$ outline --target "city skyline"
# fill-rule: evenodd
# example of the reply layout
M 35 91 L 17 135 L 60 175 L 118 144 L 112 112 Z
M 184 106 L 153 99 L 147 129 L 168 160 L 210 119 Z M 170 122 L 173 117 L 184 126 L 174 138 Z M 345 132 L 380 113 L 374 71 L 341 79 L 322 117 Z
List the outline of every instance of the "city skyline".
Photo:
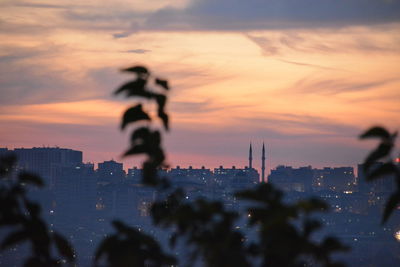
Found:
M 232 162 L 229 164 L 223 165 L 217 162 L 213 165 L 209 165 L 193 164 L 186 165 L 178 163 L 169 166 L 165 169 L 172 169 L 176 168 L 187 169 L 200 169 L 205 168 L 210 170 L 214 169 L 223 168 L 230 169 L 234 168 L 240 169 L 253 168 L 259 172 L 260 176 L 260 182 L 264 181 L 263 180 L 262 175 L 263 171 L 262 164 L 263 160 L 265 163 L 265 177 L 264 179 L 267 183 L 267 179 L 270 174 L 272 170 L 275 170 L 280 167 L 300 168 L 309 167 L 314 169 L 350 167 L 354 169 L 354 173 L 357 174 L 357 168 L 362 162 L 357 163 L 355 166 L 350 165 L 350 164 L 338 166 L 333 165 L 317 166 L 310 164 L 301 165 L 299 166 L 291 164 L 284 164 L 270 165 L 268 162 L 268 157 L 265 156 L 265 144 L 263 144 L 259 157 L 254 157 L 253 150 L 254 145 L 250 142 L 247 158 L 247 164 L 241 165 Z M 106 159 L 102 161 L 85 161 L 85 151 L 76 150 L 72 148 L 61 147 L 55 146 L 51 147 L 47 146 L 41 146 L 43 147 L 36 146 L 38 147 L 24 147 L 16 148 L 0 147 L 0 154 L 3 153 L 15 151 L 38 149 L 52 150 L 56 149 L 63 150 L 70 150 L 76 153 L 81 153 L 80 158 L 81 156 L 82 163 L 87 164 L 94 164 L 96 167 L 103 163 L 108 162 L 115 162 L 119 164 L 122 164 L 123 168 L 127 173 L 129 169 L 136 168 L 141 169 L 142 162 L 133 165 L 128 162 L 130 161 L 125 161 L 114 158 Z M 259 161 L 259 167 L 254 167 L 253 165 L 254 159 L 259 159 L 255 162 Z M 395 163 L 400 163 L 400 158 L 394 158 Z

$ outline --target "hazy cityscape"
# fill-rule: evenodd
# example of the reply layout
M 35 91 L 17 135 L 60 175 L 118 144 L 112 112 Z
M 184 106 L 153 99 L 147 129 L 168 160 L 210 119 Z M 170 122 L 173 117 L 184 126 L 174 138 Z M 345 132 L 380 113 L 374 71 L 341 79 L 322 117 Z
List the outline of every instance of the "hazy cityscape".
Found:
M 351 247 L 351 252 L 336 255 L 351 266 L 394 266 L 399 259 L 400 251 L 400 237 L 399 210 L 384 227 L 380 225 L 380 218 L 388 195 L 394 188 L 394 179 L 381 179 L 366 184 L 362 170 L 362 165 L 358 165 L 356 176 L 354 168 L 349 166 L 316 168 L 309 166 L 294 168 L 290 166 L 274 166 L 269 174 L 265 173 L 265 167 L 268 162 L 268 150 L 263 146 L 262 155 L 253 155 L 251 144 L 248 153 L 248 165 L 243 167 L 233 166 L 210 169 L 205 166 L 199 168 L 178 166 L 159 170 L 159 175 L 172 181 L 173 187 L 184 187 L 187 193 L 186 199 L 190 201 L 200 197 L 222 201 L 227 208 L 243 213 L 246 203 L 237 201 L 232 192 L 250 188 L 259 183 L 266 182 L 274 185 L 286 193 L 285 198 L 288 202 L 312 196 L 318 197 L 328 202 L 332 212 L 319 215 L 325 226 L 315 238 L 327 233 L 339 237 L 343 242 Z M 45 189 L 31 190 L 29 196 L 40 203 L 45 217 L 51 228 L 59 231 L 68 237 L 77 250 L 78 263 L 82 266 L 89 266 L 92 260 L 93 252 L 99 241 L 111 231 L 110 222 L 114 219 L 120 219 L 156 237 L 166 247 L 168 234 L 153 226 L 149 212 L 150 205 L 161 196 L 156 190 L 141 184 L 141 168 L 129 166 L 126 173 L 123 164 L 113 160 L 95 163 L 82 163 L 83 152 L 66 148 L 50 147 L 36 147 L 31 148 L 0 149 L 0 156 L 13 152 L 18 156 L 17 171 L 29 170 L 43 177 L 46 185 Z M 28 247 L 17 246 L 1 254 L 0 261 L 1 266 L 20 266 L 23 260 L 21 256 Z M 252 168 L 253 160 L 262 160 L 262 170 Z M 185 254 L 185 248 L 181 247 L 173 252 L 178 257 Z M 246 233 L 246 224 L 239 221 L 237 227 Z M 249 232 L 247 239 L 257 238 Z
M 0 6 L 0 267 L 268 267 L 385 267 L 400 266 L 400 70 L 400 0 L 154 0 L 81 1 L 73 0 L 3 0 Z

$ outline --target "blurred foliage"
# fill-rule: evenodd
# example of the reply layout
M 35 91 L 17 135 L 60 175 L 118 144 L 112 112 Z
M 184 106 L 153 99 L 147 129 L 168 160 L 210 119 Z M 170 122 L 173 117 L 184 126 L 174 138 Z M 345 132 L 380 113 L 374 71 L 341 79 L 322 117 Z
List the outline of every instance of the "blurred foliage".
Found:
M 97 250 L 95 257 L 95 262 L 94 266 L 98 266 L 98 263 L 102 256 L 106 256 L 109 266 L 117 267 L 134 266 L 144 266 L 148 267 L 172 265 L 176 263 L 175 258 L 164 254 L 160 246 L 154 239 L 134 228 L 128 226 L 119 221 L 114 221 L 113 225 L 117 232 L 117 233 L 107 237 L 102 241 Z
M 386 204 L 382 218 L 382 224 L 386 223 L 393 212 L 400 204 L 400 172 L 399 165 L 396 165 L 391 155 L 395 145 L 395 141 L 397 136 L 397 132 L 392 134 L 383 127 L 376 126 L 369 129 L 360 136 L 361 139 L 375 138 L 380 139 L 380 142 L 376 148 L 368 155 L 363 164 L 364 168 L 363 170 L 365 174 L 366 180 L 370 182 L 379 179 L 389 179 L 392 175 L 395 179 L 397 187 L 388 200 Z
M 138 127 L 131 133 L 131 143 L 130 147 L 124 154 L 124 156 L 143 154 L 147 155 L 147 160 L 143 164 L 143 183 L 147 185 L 156 185 L 163 184 L 167 186 L 167 181 L 164 179 L 159 179 L 157 173 L 158 168 L 166 167 L 165 160 L 165 155 L 161 145 L 161 135 L 159 130 L 152 130 L 149 125 L 142 127 Z M 134 73 L 136 76 L 134 80 L 126 83 L 116 90 L 115 94 L 125 93 L 128 98 L 133 97 L 140 100 L 150 100 L 155 102 L 157 106 L 157 116 L 162 122 L 165 130 L 169 130 L 169 119 L 165 109 L 167 98 L 165 94 L 169 89 L 168 81 L 152 76 L 148 69 L 142 66 L 135 66 L 130 68 L 124 69 L 122 71 Z M 121 128 L 123 130 L 129 125 L 143 121 L 151 122 L 151 115 L 143 109 L 145 103 L 142 101 L 127 109 L 124 114 L 122 119 Z M 148 85 L 153 82 L 152 86 Z
M 283 193 L 275 188 L 270 184 L 261 183 L 254 189 L 239 192 L 235 195 L 244 200 L 251 201 L 251 205 L 248 209 L 248 221 L 251 226 L 256 226 L 259 237 L 258 242 L 249 244 L 249 248 L 254 254 L 262 259 L 262 266 L 309 266 L 315 264 L 319 266 L 342 266 L 342 264 L 332 261 L 331 254 L 335 252 L 347 251 L 349 248 L 343 245 L 335 237 L 326 237 L 319 243 L 312 240 L 312 234 L 323 226 L 318 220 L 311 218 L 312 213 L 324 212 L 328 211 L 328 205 L 323 201 L 315 198 L 300 200 L 293 204 L 288 204 L 283 202 Z
M 158 169 L 166 167 L 164 151 L 161 146 L 161 135 L 160 130 L 153 130 L 150 123 L 154 121 L 150 113 L 143 108 L 149 100 L 156 103 L 157 107 L 156 115 L 161 121 L 164 129 L 168 131 L 168 115 L 165 111 L 165 107 L 167 99 L 165 93 L 169 88 L 167 81 L 159 78 L 153 78 L 147 68 L 140 66 L 130 67 L 121 71 L 132 72 L 136 76 L 134 80 L 126 83 L 116 90 L 115 94 L 125 93 L 126 97 L 132 97 L 140 101 L 125 111 L 122 118 L 121 129 L 123 130 L 128 127 L 147 122 L 145 126 L 141 125 L 134 128 L 131 134 L 130 146 L 123 156 L 140 155 L 146 155 L 147 157 L 143 164 L 142 181 L 144 185 L 157 187 L 160 189 L 169 187 L 168 181 L 164 178 L 158 177 Z M 165 254 L 157 241 L 150 236 L 141 232 L 140 230 L 130 227 L 118 221 L 113 222 L 116 233 L 104 239 L 97 249 L 93 266 L 127 267 L 136 266 L 144 266 L 148 267 L 157 266 L 170 266 L 176 263 L 176 259 L 172 256 Z M 100 260 L 105 258 L 105 263 Z M 153 86 L 148 85 L 152 82 Z
M 0 227 L 4 228 L 12 231 L 1 241 L 0 248 L 2 251 L 17 246 L 21 243 L 26 242 L 30 243 L 32 252 L 30 257 L 26 259 L 24 266 L 34 267 L 53 266 L 59 266 L 64 262 L 72 264 L 75 262 L 75 254 L 73 249 L 67 240 L 62 236 L 56 232 L 50 231 L 41 216 L 41 209 L 39 205 L 27 198 L 27 188 L 31 186 L 43 187 L 43 182 L 41 178 L 33 174 L 26 172 L 15 173 L 16 158 L 13 154 L 9 154 L 0 158 Z M 52 256 L 54 248 L 58 251 L 59 257 Z
M 239 231 L 234 228 L 235 221 L 240 216 L 235 212 L 225 210 L 222 202 L 218 201 L 210 201 L 200 198 L 192 202 L 185 202 L 185 195 L 182 189 L 178 189 L 167 197 L 164 201 L 157 202 L 152 207 L 152 214 L 155 224 L 165 227 L 170 227 L 173 231 L 170 241 L 171 246 L 174 246 L 178 238 L 184 239 L 188 245 L 187 250 L 191 248 L 190 255 L 191 263 L 200 257 L 206 266 L 225 267 L 232 266 L 251 266 L 248 259 L 247 250 L 244 245 L 244 235 Z

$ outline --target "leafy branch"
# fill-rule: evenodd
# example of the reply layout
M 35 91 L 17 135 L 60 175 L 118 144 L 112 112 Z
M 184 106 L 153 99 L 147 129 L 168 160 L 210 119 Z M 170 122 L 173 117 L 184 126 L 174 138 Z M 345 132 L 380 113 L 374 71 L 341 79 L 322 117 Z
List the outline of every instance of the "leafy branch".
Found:
M 386 223 L 393 212 L 400 204 L 400 169 L 394 162 L 391 156 L 393 150 L 395 146 L 395 141 L 397 136 L 397 132 L 392 134 L 383 127 L 375 126 L 360 135 L 360 139 L 364 139 L 375 138 L 380 139 L 380 142 L 376 148 L 368 155 L 363 164 L 365 176 L 367 181 L 370 182 L 380 179 L 386 179 L 389 177 L 394 177 L 397 185 L 397 187 L 388 200 L 386 204 L 382 218 L 382 224 Z
M 144 266 L 162 266 L 171 265 L 176 263 L 176 259 L 173 257 L 164 253 L 157 241 L 150 236 L 142 232 L 119 221 L 112 222 L 117 233 L 103 239 L 97 249 L 94 261 L 94 266 L 99 266 L 103 259 L 107 261 L 107 266 L 117 267 Z M 130 156 L 143 154 L 148 157 L 143 163 L 143 175 L 142 180 L 143 184 L 155 187 L 160 186 L 165 188 L 169 186 L 168 181 L 164 178 L 162 179 L 158 177 L 158 169 L 166 166 L 165 159 L 165 155 L 161 145 L 162 140 L 160 131 L 151 129 L 150 124 L 153 120 L 149 113 L 144 110 L 145 102 L 139 102 L 125 111 L 122 118 L 121 126 L 121 130 L 125 130 L 129 126 L 134 126 L 142 122 L 148 122 L 146 126 L 135 127 L 131 134 L 130 146 L 123 156 Z M 125 93 L 126 97 L 132 97 L 141 100 L 149 100 L 154 101 L 157 105 L 157 116 L 161 121 L 165 130 L 169 129 L 169 120 L 168 115 L 165 111 L 167 97 L 165 93 L 169 89 L 168 82 L 159 78 L 153 78 L 147 68 L 140 66 L 136 66 L 121 70 L 135 74 L 136 78 L 132 81 L 126 83 L 116 90 L 115 94 Z M 158 88 L 158 92 L 155 88 L 150 88 L 149 84 L 152 80 Z
M 69 243 L 63 236 L 56 232 L 50 231 L 41 216 L 41 209 L 39 205 L 27 198 L 27 188 L 30 186 L 42 187 L 44 185 L 41 178 L 33 174 L 26 172 L 21 172 L 17 174 L 14 171 L 17 158 L 13 155 L 8 155 L 0 158 L 0 177 L 1 181 L 0 188 L 0 227 L 10 227 L 14 230 L 0 242 L 0 250 L 5 250 L 24 242 L 30 243 L 32 250 L 32 256 L 26 259 L 25 266 L 29 267 L 50 266 L 60 266 L 60 264 L 66 262 L 72 265 L 75 261 L 75 252 Z M 56 258 L 51 254 L 53 246 L 57 250 L 60 257 Z
M 124 156 L 146 154 L 148 158 L 143 164 L 143 183 L 149 185 L 155 185 L 161 183 L 167 184 L 166 180 L 159 180 L 157 174 L 157 169 L 166 166 L 165 161 L 165 155 L 161 146 L 161 136 L 160 131 L 151 129 L 149 126 L 136 128 L 131 135 L 131 143 L 130 147 L 124 154 Z M 136 79 L 127 83 L 123 84 L 120 88 L 115 91 L 115 94 L 125 93 L 126 97 L 132 97 L 142 99 L 146 99 L 154 101 L 157 105 L 157 116 L 162 121 L 164 129 L 168 131 L 169 127 L 169 119 L 168 115 L 165 111 L 167 97 L 165 93 L 169 88 L 168 81 L 158 78 L 153 78 L 147 68 L 140 66 L 135 66 L 130 68 L 124 69 L 122 71 L 134 73 L 136 75 Z M 150 122 L 151 120 L 149 113 L 143 110 L 143 103 L 139 103 L 126 110 L 122 117 L 121 129 L 124 130 L 128 125 L 144 121 Z M 155 85 L 162 90 L 157 91 L 147 85 L 153 80 Z
M 321 228 L 322 224 L 317 220 L 311 217 L 312 214 L 318 212 L 328 212 L 328 206 L 324 201 L 314 198 L 301 200 L 291 204 L 287 204 L 283 202 L 283 193 L 275 188 L 270 184 L 260 184 L 254 189 L 236 193 L 236 196 L 251 203 L 248 209 L 248 220 L 250 226 L 256 226 L 259 234 L 258 242 L 254 242 L 249 245 L 249 249 L 256 256 L 261 257 L 262 261 L 262 266 L 308 266 L 312 262 L 316 261 L 325 266 L 342 266 L 342 264 L 335 262 L 331 259 L 331 254 L 337 252 L 349 251 L 348 247 L 343 245 L 340 241 L 333 237 L 326 237 L 319 243 L 312 240 L 312 234 Z

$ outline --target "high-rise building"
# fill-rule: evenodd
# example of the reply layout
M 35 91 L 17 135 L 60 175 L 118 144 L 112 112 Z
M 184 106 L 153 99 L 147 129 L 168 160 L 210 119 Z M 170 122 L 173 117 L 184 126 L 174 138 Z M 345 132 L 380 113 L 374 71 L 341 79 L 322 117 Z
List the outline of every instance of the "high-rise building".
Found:
M 268 178 L 268 182 L 272 183 L 282 190 L 287 191 L 307 192 L 311 192 L 312 189 L 311 184 L 312 184 L 313 172 L 311 166 L 297 168 L 293 168 L 289 166 L 284 166 L 280 165 L 276 169 L 272 170 Z
M 393 191 L 396 186 L 395 176 L 391 175 L 383 175 L 385 176 L 380 178 L 372 181 L 367 181 L 366 178 L 364 171 L 364 164 L 359 164 L 358 167 L 358 171 L 357 184 L 358 190 L 364 193 L 389 193 Z M 383 165 L 383 163 L 381 162 L 377 162 L 372 165 L 372 169 L 374 170 Z
M 85 164 L 81 164 L 73 168 L 69 167 L 60 168 L 59 174 L 55 177 L 54 194 L 54 207 L 53 212 L 58 221 L 59 224 L 66 225 L 73 223 L 77 215 L 82 223 L 90 218 L 86 215 L 95 210 L 96 196 L 96 179 L 94 169 L 94 164 L 90 163 Z
M 80 166 L 82 163 L 82 152 L 80 151 L 70 149 L 55 147 L 35 147 L 31 148 L 17 148 L 13 150 L 17 157 L 17 168 L 26 170 L 30 171 L 39 175 L 44 179 L 46 184 L 51 188 L 55 187 L 54 186 L 54 180 L 59 172 L 60 168 Z
M 8 148 L 0 148 L 0 156 L 2 156 L 6 155 L 12 151 L 8 150 Z
M 142 179 L 142 169 L 140 169 L 135 166 L 136 167 L 130 168 L 128 170 L 127 177 L 130 182 L 136 183 L 140 183 Z
M 225 168 L 222 166 L 214 169 L 214 179 L 219 185 L 224 187 L 229 190 L 242 190 L 250 187 L 255 184 L 259 183 L 259 176 L 258 172 L 254 169 L 247 168 L 247 167 L 243 169 L 232 166 L 232 168 Z
M 326 167 L 319 170 L 315 170 L 315 172 L 318 176 L 322 177 L 322 187 L 326 190 L 334 191 L 338 192 L 353 191 L 355 186 L 355 180 L 354 171 L 353 167 L 342 167 L 330 168 Z
M 123 169 L 123 164 L 112 160 L 109 161 L 105 161 L 101 163 L 98 164 L 97 174 L 99 183 L 100 182 L 105 182 L 107 183 L 118 182 L 125 178 L 126 173 Z

